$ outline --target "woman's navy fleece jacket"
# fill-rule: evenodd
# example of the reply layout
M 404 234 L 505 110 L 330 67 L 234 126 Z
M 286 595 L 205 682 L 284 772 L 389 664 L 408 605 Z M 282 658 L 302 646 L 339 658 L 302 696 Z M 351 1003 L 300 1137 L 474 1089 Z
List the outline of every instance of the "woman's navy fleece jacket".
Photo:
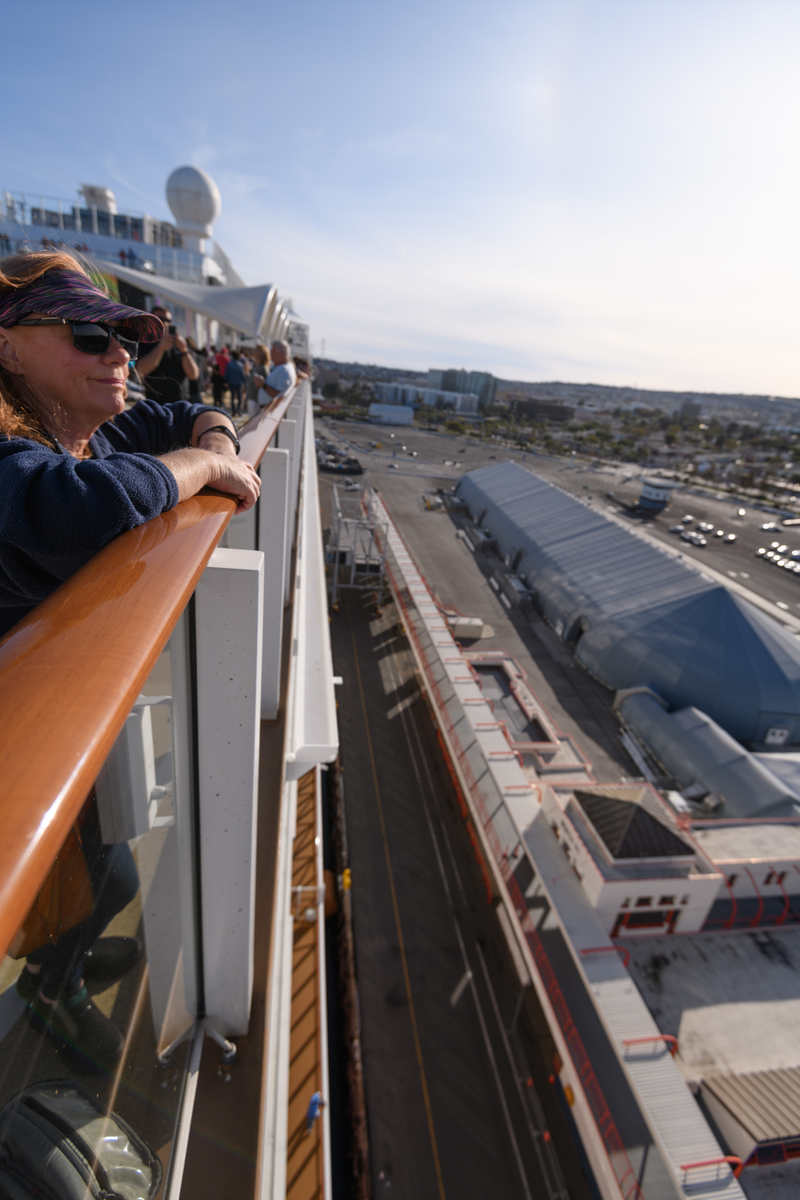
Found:
M 155 456 L 190 445 L 193 422 L 208 406 L 181 401 L 164 405 L 145 399 L 100 427 L 89 442 L 94 458 L 81 461 L 29 439 L 0 437 L 0 637 L 115 537 L 174 507 L 178 502 L 178 488 L 173 474 Z

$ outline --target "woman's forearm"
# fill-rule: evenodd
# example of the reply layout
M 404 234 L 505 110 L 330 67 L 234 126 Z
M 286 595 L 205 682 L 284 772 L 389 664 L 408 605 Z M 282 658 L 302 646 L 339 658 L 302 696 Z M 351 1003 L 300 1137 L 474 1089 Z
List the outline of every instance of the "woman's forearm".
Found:
M 213 481 L 213 453 L 187 448 L 168 452 L 158 457 L 169 469 L 175 478 L 179 493 L 179 502 L 194 495 Z
M 199 414 L 195 419 L 192 427 L 191 440 L 193 446 L 197 446 L 199 438 L 205 430 L 217 425 L 224 425 L 235 433 L 236 427 L 229 417 L 219 408 L 209 406 L 205 412 Z M 228 444 L 229 451 L 235 454 L 235 449 L 229 439 L 224 439 Z

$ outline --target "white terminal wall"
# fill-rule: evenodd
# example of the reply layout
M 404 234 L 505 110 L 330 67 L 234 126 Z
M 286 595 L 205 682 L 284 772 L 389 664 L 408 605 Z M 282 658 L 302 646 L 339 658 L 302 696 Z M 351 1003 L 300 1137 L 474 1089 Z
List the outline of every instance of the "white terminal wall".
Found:
M 639 860 L 635 865 L 638 874 L 620 879 L 609 879 L 602 872 L 564 808 L 567 797 L 554 795 L 548 788 L 545 793 L 543 806 L 547 819 L 591 904 L 610 935 L 621 912 L 637 910 L 637 900 L 652 898 L 652 909 L 677 908 L 681 911 L 675 927 L 678 932 L 695 932 L 701 929 L 724 884 L 720 874 L 710 870 L 704 871 L 689 869 L 687 874 L 667 874 L 664 869 L 670 860 Z M 627 929 L 620 928 L 616 936 L 629 937 L 662 936 L 663 927 Z M 660 897 L 674 894 L 675 903 L 660 905 Z

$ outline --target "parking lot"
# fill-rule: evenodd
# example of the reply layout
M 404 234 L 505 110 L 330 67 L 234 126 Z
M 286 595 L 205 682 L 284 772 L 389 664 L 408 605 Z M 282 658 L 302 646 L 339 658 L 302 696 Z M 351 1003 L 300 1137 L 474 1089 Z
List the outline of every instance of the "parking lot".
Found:
M 380 488 L 393 475 L 419 479 L 419 493 L 434 486 L 451 486 L 466 471 L 498 461 L 515 460 L 542 477 L 684 556 L 685 561 L 730 580 L 744 596 L 749 592 L 778 607 L 772 614 L 800 633 L 800 574 L 774 565 L 758 549 L 771 550 L 773 541 L 787 549 L 779 556 L 789 560 L 793 550 L 800 550 L 800 526 L 762 531 L 762 524 L 781 521 L 776 515 L 744 504 L 745 517 L 737 516 L 741 503 L 702 496 L 690 487 L 676 489 L 666 510 L 654 519 L 643 521 L 628 514 L 621 505 L 637 499 L 643 472 L 633 464 L 600 466 L 498 447 L 459 436 L 431 433 L 413 427 L 392 429 L 357 422 L 317 422 L 318 428 L 330 441 L 342 440 L 355 453 L 373 484 Z M 706 546 L 694 546 L 668 530 L 678 524 L 695 531 L 701 522 L 714 528 L 705 534 Z M 726 539 L 730 533 L 736 534 L 734 543 Z M 380 442 L 380 448 L 371 447 L 369 442 Z M 725 537 L 713 536 L 721 528 Z

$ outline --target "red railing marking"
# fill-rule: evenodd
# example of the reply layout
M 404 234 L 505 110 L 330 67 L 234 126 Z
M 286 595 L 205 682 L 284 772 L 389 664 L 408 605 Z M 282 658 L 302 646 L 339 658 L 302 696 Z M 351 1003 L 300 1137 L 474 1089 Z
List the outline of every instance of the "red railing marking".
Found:
M 745 866 L 743 869 L 750 879 L 758 897 L 759 904 L 757 912 L 754 918 L 749 922 L 750 928 L 758 926 L 763 915 L 764 905 L 764 900 L 753 875 L 748 867 Z
M 695 1162 L 687 1164 L 680 1164 L 679 1170 L 686 1171 L 711 1166 L 718 1166 L 724 1164 L 737 1164 L 733 1170 L 733 1174 L 734 1178 L 738 1178 L 744 1166 L 743 1160 L 739 1157 L 734 1155 L 728 1155 L 712 1159 Z
M 579 951 L 581 955 L 587 955 L 605 953 L 619 953 L 623 958 L 623 964 L 628 969 L 630 962 L 630 954 L 627 948 L 620 946 L 605 946 L 601 947 L 586 948 Z
M 653 1035 L 626 1039 L 623 1039 L 623 1045 L 628 1046 L 662 1041 L 666 1043 L 672 1056 L 676 1055 L 678 1048 L 678 1041 L 676 1037 L 672 1035 L 658 1033 Z

